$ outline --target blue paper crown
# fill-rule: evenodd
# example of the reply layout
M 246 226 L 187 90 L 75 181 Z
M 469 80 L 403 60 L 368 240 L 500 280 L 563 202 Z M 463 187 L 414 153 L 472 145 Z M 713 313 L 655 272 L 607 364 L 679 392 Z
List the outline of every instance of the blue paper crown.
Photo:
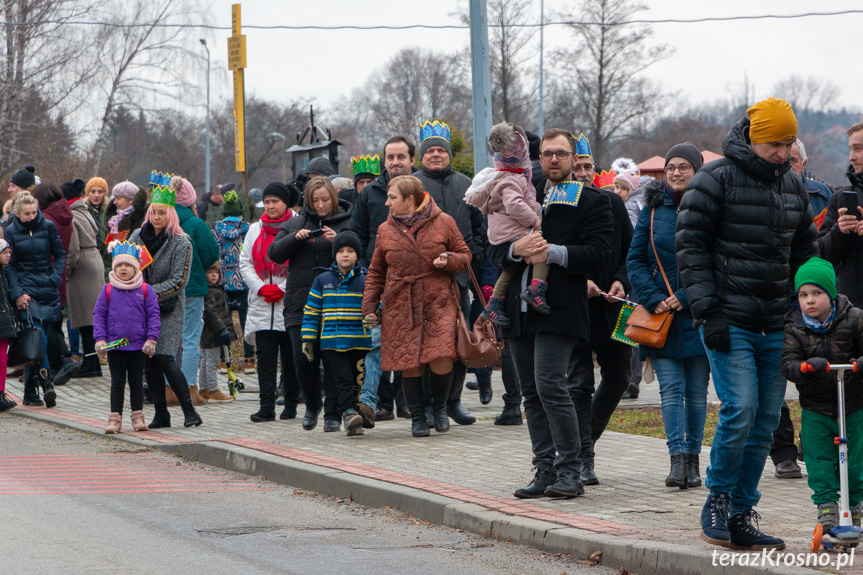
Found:
M 576 157 L 584 157 L 588 156 L 592 157 L 592 153 L 589 141 L 587 137 L 581 132 L 578 137 L 573 136 L 573 138 L 576 142 Z
M 448 142 L 450 141 L 450 130 L 446 123 L 436 121 L 427 121 L 420 126 L 420 141 L 422 142 L 431 137 L 438 137 L 444 139 Z
M 140 249 L 138 245 L 124 241 L 116 243 L 111 254 L 112 260 L 120 255 L 129 255 L 136 259 L 140 259 Z
M 165 173 L 153 170 L 151 173 L 149 184 L 152 186 L 159 186 L 170 187 L 171 183 L 171 179 L 176 176 L 175 174 Z

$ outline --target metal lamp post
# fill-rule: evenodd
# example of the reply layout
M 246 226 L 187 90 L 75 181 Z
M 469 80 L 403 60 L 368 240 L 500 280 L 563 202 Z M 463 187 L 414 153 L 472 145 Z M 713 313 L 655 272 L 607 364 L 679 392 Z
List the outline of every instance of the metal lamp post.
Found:
M 280 133 L 276 132 L 271 132 L 269 136 L 272 138 L 276 138 L 281 139 L 283 143 L 282 158 L 282 182 L 287 183 L 287 155 L 286 136 Z
M 210 163 L 211 159 L 211 147 L 210 110 L 210 52 L 206 40 L 202 38 L 200 41 L 207 53 L 207 90 L 206 113 L 206 150 L 205 173 L 205 193 L 211 193 Z

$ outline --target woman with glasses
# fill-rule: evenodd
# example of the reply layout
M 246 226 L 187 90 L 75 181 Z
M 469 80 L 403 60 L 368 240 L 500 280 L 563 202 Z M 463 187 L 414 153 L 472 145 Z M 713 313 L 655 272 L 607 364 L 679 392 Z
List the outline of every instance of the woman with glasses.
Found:
M 671 462 L 671 470 L 665 481 L 666 486 L 684 488 L 701 486 L 699 459 L 706 416 L 706 399 L 710 367 L 698 332 L 694 327 L 685 290 L 679 279 L 675 255 L 675 236 L 678 208 L 690 180 L 703 163 L 702 154 L 693 144 L 686 142 L 672 147 L 666 156 L 665 168 L 666 180 L 651 182 L 646 188 L 644 198 L 646 206 L 640 213 L 627 259 L 628 272 L 634 298 L 654 314 L 673 310 L 673 320 L 664 347 L 658 349 L 640 346 L 641 360 L 651 359 L 659 384 L 663 421 Z M 663 272 L 673 292 L 669 293 Z

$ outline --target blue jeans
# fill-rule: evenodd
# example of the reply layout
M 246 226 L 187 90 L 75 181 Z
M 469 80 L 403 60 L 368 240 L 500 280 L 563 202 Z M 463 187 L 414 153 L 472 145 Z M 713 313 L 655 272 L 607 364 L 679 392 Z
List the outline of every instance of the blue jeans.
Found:
M 47 329 L 51 329 L 49 325 L 44 325 L 41 320 L 33 319 L 33 325 L 40 329 L 43 348 L 43 361 L 41 365 L 27 367 L 25 371 L 25 381 L 31 377 L 38 374 L 39 370 L 44 368 L 47 373 L 50 368 L 49 366 L 47 348 Z
M 182 341 L 182 371 L 189 386 L 197 386 L 198 366 L 201 354 L 200 343 L 203 326 L 203 318 L 204 300 L 203 296 L 187 297 L 185 301 L 185 320 Z
M 66 322 L 69 342 L 69 350 L 71 354 L 77 355 L 81 355 L 80 346 L 80 338 L 77 330 L 72 328 L 69 320 L 67 318 Z
M 707 393 L 710 370 L 709 362 L 706 356 L 686 359 L 671 359 L 653 358 L 652 360 L 660 390 L 662 416 L 669 454 L 673 455 L 685 453 L 700 454 L 703 437 L 707 404 Z
M 381 329 L 380 325 L 372 329 L 372 350 L 367 353 L 365 360 L 365 376 L 360 397 L 360 401 L 376 410 L 379 401 L 378 390 L 382 373 L 381 364 Z
M 778 425 L 787 382 L 778 369 L 784 335 L 782 331 L 766 333 L 751 332 L 730 325 L 731 347 L 729 353 L 707 350 L 715 388 L 722 405 L 711 451 L 710 463 L 706 475 L 706 485 L 713 494 L 728 493 L 731 500 L 731 513 L 744 513 L 757 504 L 761 495 L 757 488 L 773 438 L 773 433 Z M 703 328 L 699 327 L 701 334 L 703 342 Z

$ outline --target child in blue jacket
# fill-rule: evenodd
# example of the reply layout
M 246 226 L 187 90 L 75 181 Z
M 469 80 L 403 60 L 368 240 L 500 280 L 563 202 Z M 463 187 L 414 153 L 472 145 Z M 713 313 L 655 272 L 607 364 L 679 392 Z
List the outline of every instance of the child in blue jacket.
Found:
M 363 420 L 358 410 L 359 395 L 364 377 L 364 362 L 366 354 L 371 348 L 371 334 L 363 327 L 362 302 L 367 271 L 356 262 L 361 249 L 359 237 L 351 231 L 342 231 L 333 241 L 333 256 L 335 260 L 331 267 L 316 277 L 309 293 L 305 307 L 301 331 L 303 343 L 302 350 L 310 362 L 314 360 L 316 342 L 320 340 L 319 347 L 325 370 L 331 370 L 336 384 L 339 405 L 347 435 L 362 435 Z

